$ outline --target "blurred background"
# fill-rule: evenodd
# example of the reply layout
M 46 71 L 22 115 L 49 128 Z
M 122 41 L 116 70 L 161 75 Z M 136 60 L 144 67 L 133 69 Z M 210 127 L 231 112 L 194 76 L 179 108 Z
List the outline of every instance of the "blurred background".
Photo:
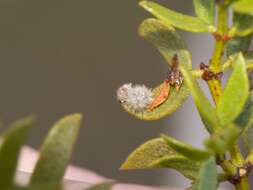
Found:
M 115 97 L 116 89 L 124 83 L 129 82 L 144 84 L 151 87 L 159 83 L 164 79 L 167 69 L 166 64 L 155 48 L 138 36 L 137 29 L 142 20 L 151 16 L 140 8 L 137 0 L 109 0 L 105 1 L 89 0 L 2 0 L 0 4 L 0 64 L 0 85 L 1 89 L 0 108 L 0 115 L 7 124 L 11 121 L 34 112 L 38 117 L 37 125 L 33 131 L 29 143 L 33 148 L 38 148 L 50 127 L 57 119 L 69 113 L 80 112 L 84 115 L 84 122 L 72 160 L 73 164 L 95 171 L 99 174 L 125 182 L 164 186 L 184 187 L 190 183 L 174 171 L 166 170 L 132 171 L 118 171 L 120 165 L 131 151 L 148 139 L 156 137 L 161 133 L 166 133 L 199 147 L 206 134 L 202 126 L 195 108 L 190 98 L 180 109 L 169 118 L 153 122 L 140 121 L 132 117 L 123 111 Z M 213 40 L 210 35 L 186 33 L 179 31 L 191 51 L 195 68 L 201 61 L 208 62 L 212 51 Z M 173 9 L 189 14 L 193 14 L 192 2 L 185 0 L 163 0 L 157 1 Z

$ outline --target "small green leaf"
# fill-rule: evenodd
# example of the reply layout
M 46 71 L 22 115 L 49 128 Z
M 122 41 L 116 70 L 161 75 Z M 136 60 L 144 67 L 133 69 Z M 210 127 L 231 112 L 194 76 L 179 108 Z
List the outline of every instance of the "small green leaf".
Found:
M 140 146 L 133 152 L 129 155 L 125 162 L 122 164 L 121 169 L 141 169 L 150 168 L 152 167 L 152 163 L 164 157 L 165 156 L 173 155 L 175 153 L 174 152 L 167 144 L 162 138 L 157 138 L 148 141 Z
M 140 25 L 139 30 L 139 35 L 145 39 L 153 44 L 159 51 L 163 56 L 169 64 L 171 60 L 176 53 L 180 64 L 185 64 L 190 67 L 191 67 L 191 56 L 184 43 L 180 36 L 171 25 L 165 25 L 162 21 L 155 19 L 147 19 Z
M 2 136 L 3 140 L 0 150 L 0 189 L 10 188 L 13 184 L 13 180 L 15 173 L 18 158 L 20 150 L 27 138 L 28 133 L 33 125 L 34 123 L 34 118 L 32 117 L 29 117 L 19 120 L 11 125 L 10 129 Z
M 153 162 L 151 165 L 152 168 L 169 168 L 177 170 L 179 172 L 186 177 L 193 180 L 197 178 L 199 170 L 201 163 L 189 159 L 183 156 L 179 155 L 172 155 L 170 156 L 166 156 L 158 160 Z
M 248 14 L 252 14 L 253 12 L 253 5 L 252 0 L 237 0 L 239 1 L 235 1 L 235 3 L 233 5 L 234 10 L 237 12 Z
M 113 185 L 116 183 L 114 182 L 110 182 L 112 181 L 108 182 L 102 182 L 104 183 L 94 185 L 84 190 L 111 190 Z
M 56 123 L 50 131 L 48 135 L 41 148 L 40 156 L 35 168 L 30 182 L 32 185 L 48 183 L 60 183 L 64 174 L 67 165 L 75 142 L 79 131 L 81 119 L 81 114 L 73 114 L 63 118 Z
M 209 25 L 207 24 L 200 19 L 198 18 L 182 14 L 171 10 L 154 2 L 150 1 L 141 1 L 140 4 L 142 7 L 153 15 L 161 20 L 166 24 L 175 26 L 177 28 L 188 31 L 193 32 L 215 32 L 216 30 L 215 26 Z
M 236 30 L 236 36 L 229 41 L 228 42 L 226 45 L 227 56 L 233 55 L 233 54 L 241 52 L 246 52 L 249 48 L 251 41 L 253 29 L 253 16 L 251 15 L 249 15 L 238 13 L 235 12 L 233 16 L 234 27 Z
M 177 110 L 182 104 L 189 95 L 189 90 L 183 83 L 178 92 L 174 87 L 171 87 L 170 90 L 169 95 L 168 97 L 165 102 L 164 102 L 158 107 L 149 112 L 149 110 L 140 112 L 136 112 L 132 110 L 127 106 L 123 104 L 122 105 L 125 111 L 137 118 L 143 120 L 157 120 L 169 115 Z M 162 86 L 162 84 L 152 90 L 155 96 L 159 93 Z
M 235 120 L 237 116 L 241 113 L 246 102 L 249 94 L 249 82 L 246 68 L 245 61 L 241 53 L 235 58 L 234 67 L 232 73 L 226 86 L 221 96 L 216 109 L 219 120 L 222 126 L 226 126 Z
M 202 20 L 206 23 L 212 25 L 214 25 L 215 6 L 214 0 L 194 0 L 194 6 L 196 14 L 198 17 L 198 18 Z
M 192 188 L 192 190 L 216 190 L 217 188 L 218 183 L 217 178 L 217 173 L 215 160 L 212 156 L 211 158 L 207 160 L 207 161 L 203 163 L 200 169 L 199 176 L 196 182 Z
M 234 54 L 241 52 L 243 52 L 243 53 L 248 51 L 251 41 L 251 37 L 253 36 L 250 35 L 248 35 L 243 37 L 237 36 L 235 37 L 228 42 L 226 46 L 226 52 L 228 57 Z
M 161 137 L 165 140 L 168 145 L 169 146 L 173 149 L 178 153 L 188 158 L 193 160 L 200 161 L 208 159 L 211 155 L 209 152 L 202 150 L 196 148 L 190 145 L 184 143 L 166 135 L 162 135 Z
M 235 29 L 236 27 L 236 34 L 240 36 L 246 36 L 253 32 L 253 15 L 244 14 L 238 13 L 235 12 L 233 17 L 234 25 Z
M 240 135 L 242 131 L 242 128 L 239 127 L 234 124 L 230 124 L 230 125 L 223 129 L 213 134 L 212 135 L 205 143 L 208 148 L 214 152 L 218 154 L 222 154 L 224 153 L 232 147 Z
M 207 129 L 211 134 L 218 126 L 219 126 L 217 117 L 214 109 L 209 101 L 206 97 L 204 93 L 199 86 L 197 82 L 193 77 L 190 72 L 184 65 L 180 65 L 180 68 L 182 73 L 184 77 L 185 82 L 190 90 L 196 105 L 200 114 L 201 118 Z

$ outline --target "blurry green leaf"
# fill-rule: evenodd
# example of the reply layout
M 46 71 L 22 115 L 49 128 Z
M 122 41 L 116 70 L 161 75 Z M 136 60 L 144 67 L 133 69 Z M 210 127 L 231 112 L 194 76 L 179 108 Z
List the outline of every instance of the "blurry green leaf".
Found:
M 31 127 L 33 126 L 34 122 L 34 118 L 32 117 L 28 117 L 23 119 L 19 120 L 11 125 L 10 129 L 8 129 L 6 133 L 2 136 L 3 140 L 0 150 L 0 189 L 8 188 L 12 186 L 13 181 L 13 177 L 14 177 L 17 164 L 17 162 L 20 150 L 22 146 L 25 142 L 27 138 L 28 133 Z
M 249 14 L 253 13 L 253 5 L 252 0 L 237 0 L 239 1 L 235 1 L 235 3 L 233 5 L 234 10 L 237 12 L 248 14 Z
M 46 184 L 35 185 L 24 187 L 19 187 L 17 186 L 12 189 L 15 190 L 63 190 L 63 187 L 62 189 L 61 185 L 53 183 L 54 184 L 49 183 L 51 184 L 44 183 Z
M 166 24 L 175 26 L 177 28 L 188 31 L 193 32 L 215 32 L 216 30 L 215 26 L 209 25 L 207 24 L 200 19 L 198 18 L 182 14 L 171 10 L 154 2 L 150 1 L 141 1 L 140 4 L 143 8 L 161 20 Z
M 235 59 L 234 63 L 234 67 L 232 73 L 224 90 L 217 105 L 217 109 L 216 109 L 221 125 L 226 126 L 235 120 L 237 116 L 241 113 L 246 102 L 249 94 L 249 83 L 246 68 L 245 61 L 241 53 L 240 52 Z
M 253 150 L 253 91 L 251 91 L 248 98 L 247 102 L 244 107 L 243 111 L 241 113 L 237 118 L 235 121 L 235 124 L 240 127 L 245 129 L 242 136 L 243 141 L 246 148 L 249 153 L 252 148 Z
M 84 190 L 111 190 L 113 185 L 116 183 L 114 182 L 105 182 L 103 183 L 94 185 Z
M 251 42 L 253 29 L 253 16 L 239 13 L 234 13 L 233 18 L 234 26 L 236 29 L 236 35 L 240 35 L 238 36 L 236 36 L 229 41 L 228 42 L 226 46 L 227 56 L 233 55 L 233 54 L 241 52 L 246 52 L 249 48 Z
M 238 138 L 242 131 L 243 130 L 239 127 L 233 124 L 230 124 L 230 125 L 223 129 L 215 133 L 205 142 L 206 146 L 214 152 L 218 154 L 222 154 L 224 153 L 232 147 Z
M 166 101 L 164 102 L 158 107 L 149 112 L 149 110 L 140 112 L 136 112 L 132 110 L 127 106 L 123 104 L 122 105 L 125 111 L 137 118 L 143 120 L 157 120 L 169 115 L 177 110 L 182 104 L 189 95 L 189 91 L 186 85 L 182 84 L 179 91 L 178 91 L 173 87 L 170 88 L 169 95 Z M 158 95 L 163 84 L 161 84 L 153 90 L 154 96 Z
M 236 118 L 235 123 L 238 126 L 243 128 L 247 127 L 250 123 L 251 119 L 253 119 L 253 91 L 251 91 L 248 97 L 248 99 L 242 111 L 238 117 Z
M 200 169 L 199 176 L 196 182 L 192 188 L 192 190 L 216 190 L 217 188 L 218 183 L 217 179 L 217 175 L 216 164 L 215 160 L 212 156 L 211 158 L 207 160 L 207 161 L 203 163 Z
M 148 141 L 140 146 L 134 151 L 130 154 L 124 163 L 122 164 L 121 169 L 141 169 L 150 168 L 152 167 L 152 163 L 164 157 L 165 156 L 173 155 L 175 153 L 174 152 L 167 144 L 162 138 L 157 138 Z
M 200 19 L 207 23 L 207 24 L 214 25 L 215 6 L 214 0 L 194 0 L 194 6 L 196 14 L 198 17 Z
M 236 34 L 242 36 L 246 36 L 253 32 L 253 15 L 244 14 L 238 13 L 234 13 L 233 19 L 234 23 L 234 27 L 237 29 Z
M 153 168 L 171 168 L 176 170 L 186 177 L 193 180 L 197 178 L 199 170 L 201 163 L 189 159 L 183 156 L 179 155 L 173 155 L 169 156 L 166 156 L 158 160 L 153 162 L 151 166 Z
M 228 42 L 226 46 L 226 52 L 228 57 L 234 54 L 241 52 L 243 52 L 243 53 L 248 51 L 251 41 L 251 37 L 253 36 L 250 35 L 246 35 L 248 36 L 241 37 L 239 36 L 235 37 L 229 41 Z
M 200 114 L 201 118 L 207 129 L 211 134 L 218 126 L 219 126 L 217 117 L 214 109 L 207 98 L 206 97 L 204 93 L 199 86 L 197 82 L 193 77 L 190 72 L 184 65 L 180 65 L 180 68 L 182 73 L 184 77 L 184 80 L 190 90 L 196 105 Z
M 202 150 L 196 148 L 190 145 L 184 143 L 166 135 L 162 135 L 161 137 L 165 140 L 168 145 L 169 146 L 173 149 L 178 153 L 188 158 L 193 160 L 200 161 L 208 159 L 211 155 L 209 152 Z
M 252 64 L 253 62 L 253 51 L 250 51 L 248 52 L 244 55 L 246 63 L 247 64 Z
M 180 64 L 185 64 L 190 67 L 191 67 L 191 57 L 189 52 L 186 48 L 184 43 L 180 36 L 171 25 L 165 25 L 162 21 L 155 19 L 147 19 L 140 25 L 139 30 L 139 32 L 140 36 L 150 42 L 156 47 L 166 60 L 169 64 L 175 54 L 177 54 L 178 58 Z
M 48 135 L 41 148 L 40 156 L 31 179 L 31 184 L 56 183 L 61 182 L 63 176 L 71 154 L 72 152 L 73 146 L 76 140 L 80 126 L 81 118 L 81 114 L 73 114 L 63 118 L 56 123 L 50 131 Z

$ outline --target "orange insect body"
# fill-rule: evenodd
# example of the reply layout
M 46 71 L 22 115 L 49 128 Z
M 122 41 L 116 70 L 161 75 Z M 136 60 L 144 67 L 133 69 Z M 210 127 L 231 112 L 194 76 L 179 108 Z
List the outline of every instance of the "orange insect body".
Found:
M 154 100 L 150 105 L 148 109 L 150 110 L 148 111 L 152 111 L 155 108 L 162 104 L 168 97 L 170 88 L 170 84 L 166 81 L 165 81 L 162 86 L 159 93 L 155 98 Z

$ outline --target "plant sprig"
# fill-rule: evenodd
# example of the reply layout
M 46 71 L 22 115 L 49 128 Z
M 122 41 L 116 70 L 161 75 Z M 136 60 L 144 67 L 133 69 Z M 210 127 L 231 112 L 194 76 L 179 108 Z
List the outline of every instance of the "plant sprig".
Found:
M 150 99 L 159 102 L 153 111 L 148 109 L 148 105 L 140 110 L 129 109 L 129 104 L 143 101 L 142 91 L 137 91 L 133 89 L 123 89 L 125 97 L 131 97 L 132 102 L 127 99 L 120 101 L 124 109 L 136 117 L 143 120 L 158 119 L 168 116 L 181 106 L 188 95 L 181 96 L 182 91 L 188 90 L 192 95 L 201 118 L 206 129 L 211 136 L 204 141 L 205 150 L 200 150 L 170 137 L 164 135 L 160 138 L 143 144 L 130 155 L 122 165 L 122 169 L 161 168 L 173 168 L 180 172 L 186 177 L 192 180 L 192 190 L 216 190 L 220 182 L 228 181 L 233 184 L 236 190 L 249 190 L 248 175 L 253 167 L 253 106 L 250 85 L 249 74 L 253 68 L 253 51 L 249 51 L 249 45 L 252 38 L 253 28 L 253 4 L 251 0 L 193 0 L 196 16 L 190 16 L 177 12 L 151 1 L 140 1 L 140 6 L 157 18 L 147 19 L 141 25 L 139 31 L 140 35 L 153 44 L 159 51 L 168 63 L 169 74 L 164 80 L 160 87 L 153 89 Z M 190 32 L 206 32 L 213 36 L 215 41 L 213 53 L 208 64 L 200 63 L 200 69 L 193 69 L 191 65 L 191 56 L 183 41 L 175 29 L 184 30 Z M 197 79 L 206 81 L 214 102 L 209 101 L 199 85 Z M 237 143 L 238 138 L 243 138 L 248 150 L 246 159 L 242 156 L 240 148 Z M 222 75 L 228 70 L 232 71 L 226 84 L 222 84 Z M 231 8 L 233 12 L 233 24 L 228 26 L 228 13 Z M 217 173 L 217 165 L 223 169 L 222 173 Z M 136 163 L 141 163 L 141 167 L 136 167 Z M 182 85 L 180 89 L 174 83 Z M 172 58 L 178 56 L 177 62 Z M 183 83 L 179 84 L 183 75 Z M 179 71 L 175 69 L 177 63 Z

